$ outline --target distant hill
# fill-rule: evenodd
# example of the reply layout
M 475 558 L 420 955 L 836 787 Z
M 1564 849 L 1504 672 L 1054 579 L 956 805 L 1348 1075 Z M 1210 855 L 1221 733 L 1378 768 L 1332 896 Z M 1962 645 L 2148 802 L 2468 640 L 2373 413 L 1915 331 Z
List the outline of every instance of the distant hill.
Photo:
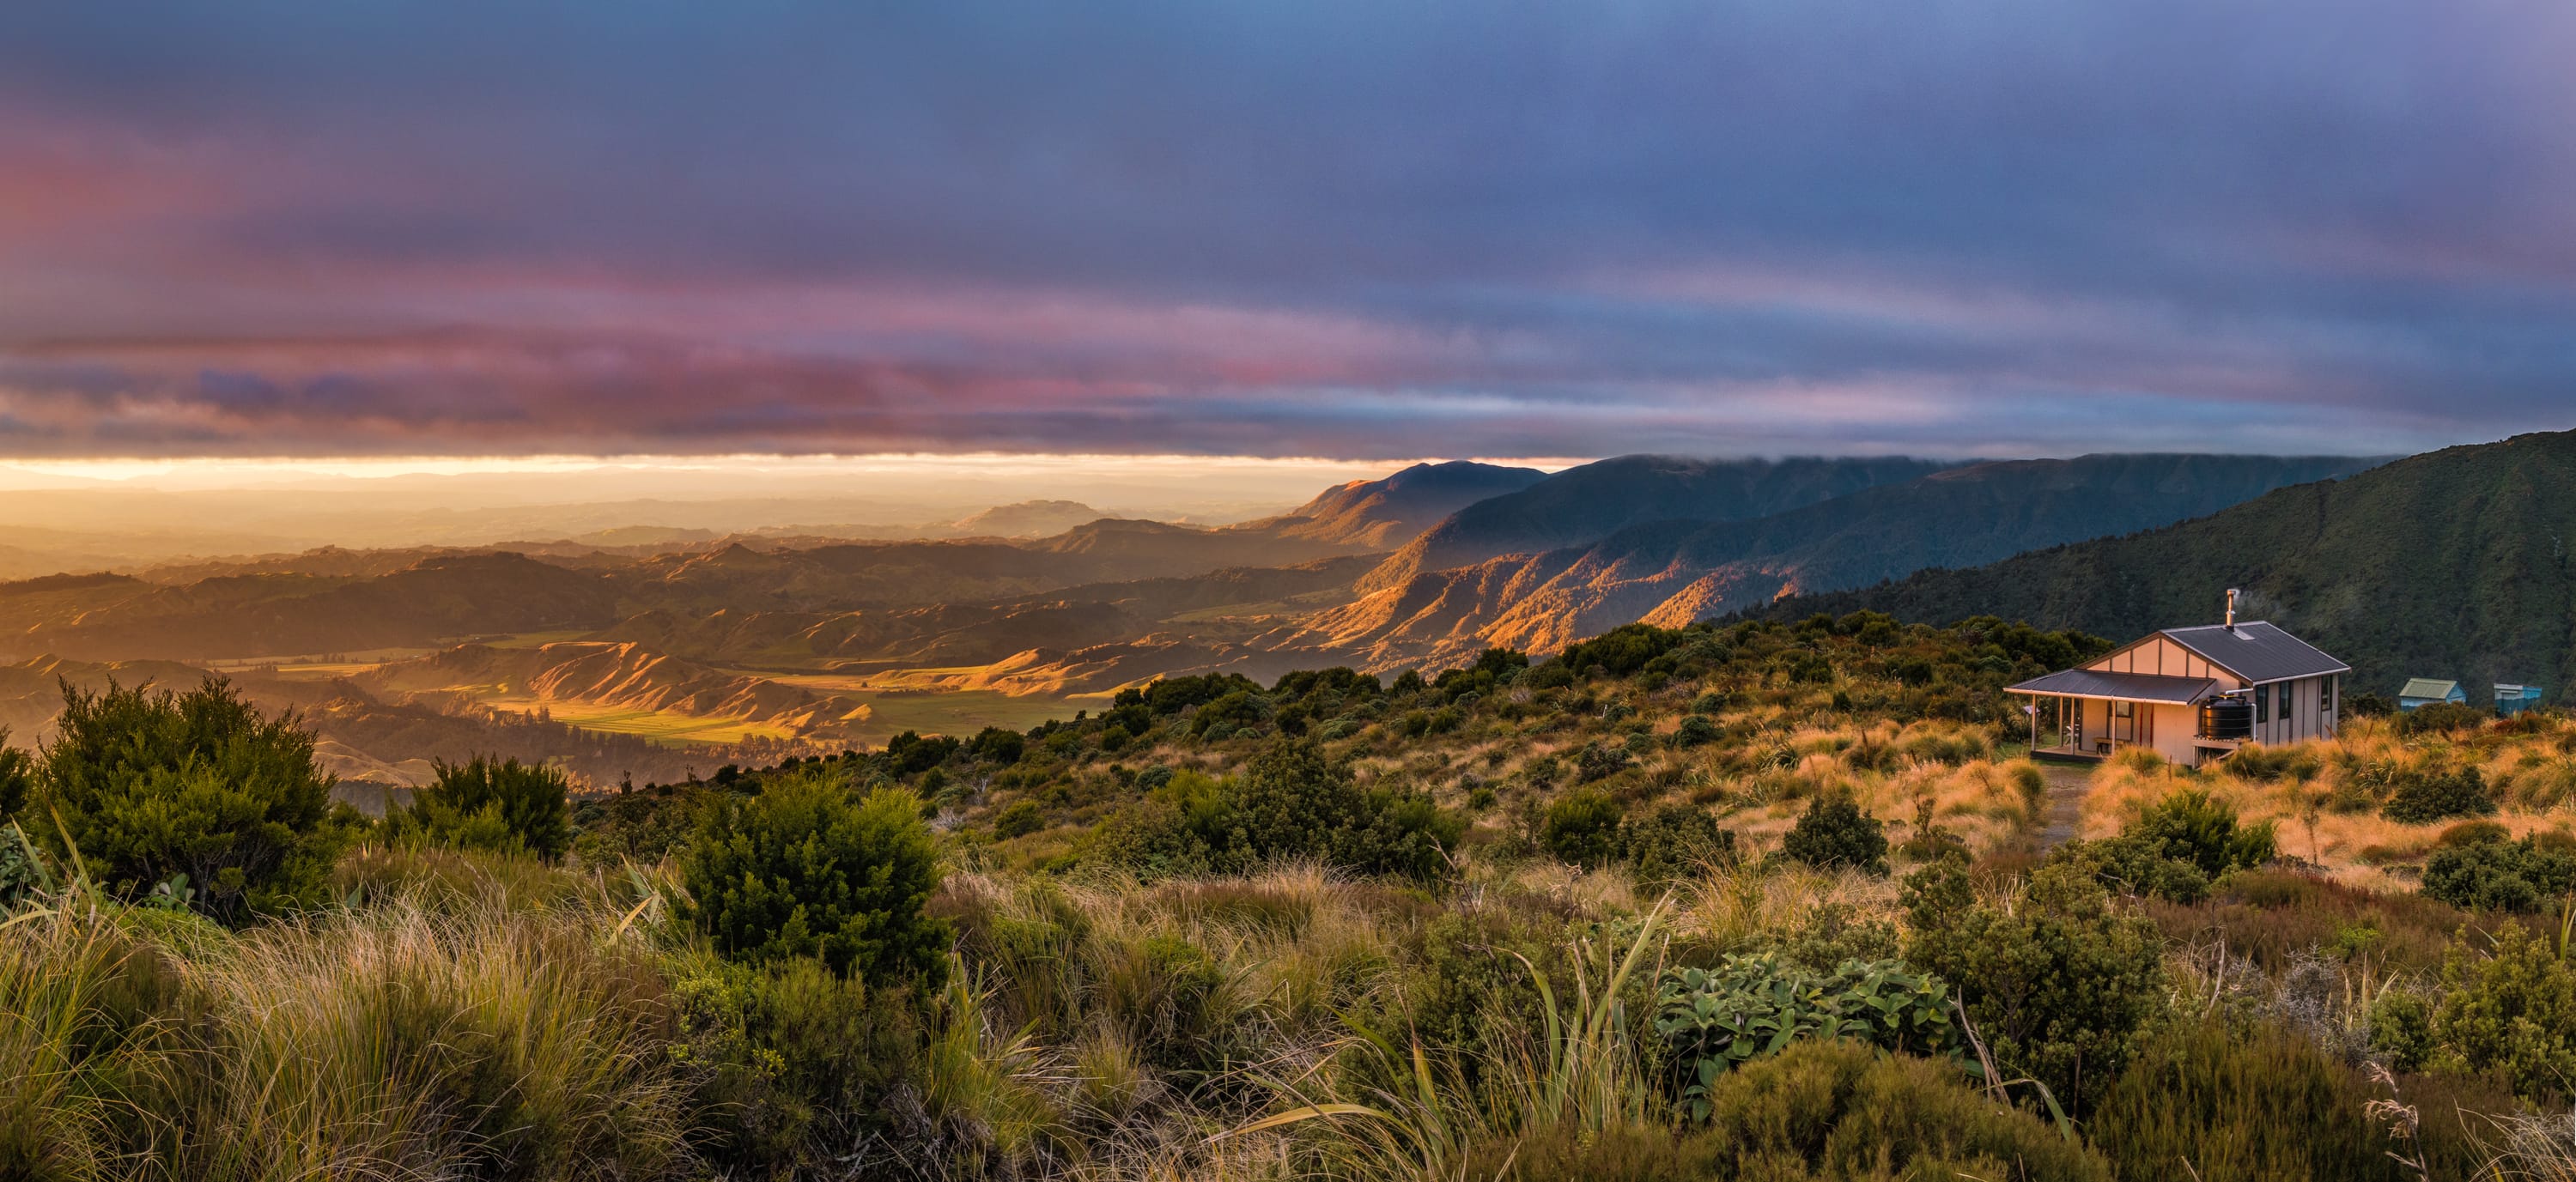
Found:
M 1307 610 L 1343 598 L 1350 579 L 1372 561 L 1363 554 L 1280 568 L 1231 568 L 1199 575 L 1088 584 L 1021 597 L 890 610 L 829 613 L 716 611 L 692 616 L 665 610 L 642 612 L 586 639 L 634 643 L 694 660 L 760 667 L 804 667 L 823 660 L 835 668 L 980 665 L 1039 648 L 1085 647 L 1121 642 L 1150 632 L 1185 627 L 1196 633 L 1257 632 L 1261 624 L 1229 625 L 1229 621 Z
M 373 577 L 284 574 L 227 575 L 176 586 L 162 586 L 131 579 L 94 579 L 86 585 L 42 580 L 0 586 L 0 621 L 18 626 L 0 637 L 0 655 L 49 653 L 95 661 L 149 658 L 188 660 L 236 656 L 287 655 L 432 644 L 444 637 L 490 632 L 521 632 L 600 627 L 616 617 L 616 587 L 605 578 L 512 553 L 446 555 L 420 559 L 399 570 Z
M 1359 583 L 1362 591 L 1395 589 L 1420 573 L 1472 565 L 1507 554 L 1536 554 L 1595 542 L 1633 524 L 1672 519 L 1723 521 L 1766 516 L 1884 484 L 1918 478 L 1948 465 L 1904 458 L 1715 460 L 1643 455 L 1607 459 L 1550 475 L 1521 489 L 1469 504 L 1412 540 Z
M 949 528 L 959 536 L 1024 537 L 1042 537 L 1062 533 L 1090 522 L 1113 516 L 1079 502 L 1064 500 L 1033 500 L 989 508 L 952 523 Z
M 1943 470 L 1761 518 L 1726 522 L 1661 521 L 1628 527 L 1593 544 L 1415 575 L 1403 585 L 1315 616 L 1307 632 L 1284 637 L 1288 644 L 1351 650 L 1373 665 L 1456 663 L 1491 645 L 1543 652 L 1639 619 L 1669 627 L 1766 602 L 1783 594 L 1864 585 L 1928 568 L 1990 561 L 2041 546 L 2123 533 L 2200 516 L 2286 485 L 2348 474 L 2378 461 L 2331 457 L 2293 458 L 2186 455 L 2102 455 L 2063 460 L 1999 461 Z
M 561 642 L 523 648 L 462 645 L 412 660 L 385 664 L 349 679 L 376 694 L 455 694 L 466 697 L 523 699 L 534 704 L 572 704 L 766 723 L 802 732 L 865 719 L 865 705 L 755 676 L 723 672 L 647 649 L 636 643 Z
M 1451 515 L 1477 502 L 1522 490 L 1548 477 L 1538 469 L 1484 464 L 1467 460 L 1417 464 L 1381 479 L 1350 482 L 1327 490 L 1291 513 L 1246 526 L 1290 538 L 1345 544 L 1373 551 L 1398 547 Z
M 2239 617 L 2269 619 L 2355 666 L 2349 687 L 2391 694 L 2407 675 L 2457 678 L 2481 704 L 2494 681 L 2543 683 L 2558 701 L 2575 682 L 2576 568 L 2571 568 L 2567 541 L 2576 535 L 2576 433 L 2553 433 L 2443 450 L 2392 462 L 2348 478 L 2289 487 L 2205 518 L 2139 534 L 2057 547 L 1970 569 L 1927 571 L 1886 586 L 1785 600 L 1766 611 L 1790 616 L 1871 608 L 1926 622 L 1989 614 L 2125 639 L 2157 627 L 2217 622 L 2228 587 L 2246 591 Z

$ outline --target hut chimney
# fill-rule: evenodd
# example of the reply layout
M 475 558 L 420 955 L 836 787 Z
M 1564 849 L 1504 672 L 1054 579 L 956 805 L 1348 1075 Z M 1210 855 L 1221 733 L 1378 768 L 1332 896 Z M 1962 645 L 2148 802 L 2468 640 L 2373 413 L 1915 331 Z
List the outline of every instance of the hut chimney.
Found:
M 2225 627 L 2232 630 L 2234 626 L 2234 620 L 2239 589 L 2229 588 L 2226 593 Z

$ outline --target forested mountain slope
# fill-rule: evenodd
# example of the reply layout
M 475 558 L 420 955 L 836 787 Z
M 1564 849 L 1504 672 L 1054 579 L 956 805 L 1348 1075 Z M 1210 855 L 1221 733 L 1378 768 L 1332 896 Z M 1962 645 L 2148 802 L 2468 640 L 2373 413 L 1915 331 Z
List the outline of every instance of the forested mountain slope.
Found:
M 1666 520 L 1632 526 L 1587 546 L 1489 560 L 1469 567 L 1417 574 L 1402 584 L 1317 616 L 1306 631 L 1281 636 L 1282 644 L 1353 652 L 1372 667 L 1451 664 L 1491 645 L 1544 652 L 1638 619 L 1670 626 L 1766 602 L 1784 593 L 1858 586 L 1929 567 L 1981 563 L 2042 546 L 2129 532 L 2200 516 L 2286 485 L 2352 473 L 2377 462 L 2343 457 L 2280 458 L 2195 455 L 2101 455 L 2062 460 L 1998 461 L 1945 470 L 1749 521 Z
M 1818 458 L 1718 460 L 1639 455 L 1613 458 L 1559 472 L 1518 491 L 1470 504 L 1420 535 L 1362 580 L 1360 589 L 1373 592 L 1401 586 L 1416 574 L 1471 565 L 1506 554 L 1533 554 L 1591 543 L 1630 525 L 1665 519 L 1731 520 L 1765 516 L 1885 484 L 1915 479 L 1947 465 L 1904 458 Z
M 1874 607 L 1913 620 L 1947 620 L 1989 614 L 2124 638 L 2158 627 L 2215 622 L 2229 586 L 2247 591 L 2239 615 L 2270 619 L 2355 666 L 2352 688 L 2391 693 L 2406 675 L 2457 678 L 2481 704 L 2492 681 L 2539 682 L 2561 691 L 2576 668 L 2569 630 L 2576 621 L 2576 574 L 2571 573 L 2567 542 L 2576 532 L 2576 433 L 2550 433 L 2447 449 L 2405 459 L 2344 479 L 2289 487 L 2205 518 L 2144 533 L 2062 546 L 1971 569 L 1928 571 L 1886 586 L 1782 601 L 1769 611 L 1786 616 Z

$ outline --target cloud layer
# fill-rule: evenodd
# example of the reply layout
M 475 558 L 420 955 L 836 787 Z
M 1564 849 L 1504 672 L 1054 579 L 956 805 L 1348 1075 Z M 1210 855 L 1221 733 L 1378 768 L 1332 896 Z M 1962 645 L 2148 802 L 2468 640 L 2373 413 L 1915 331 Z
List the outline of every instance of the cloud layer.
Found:
M 2015 453 L 2154 448 L 2381 451 L 2576 422 L 2576 9 L 2564 5 L 2146 0 L 1925 5 L 1699 2 L 869 5 L 598 3 L 89 5 L 38 0 L 0 13 L 0 455 L 1002 450 L 1370 456 L 1827 451 Z

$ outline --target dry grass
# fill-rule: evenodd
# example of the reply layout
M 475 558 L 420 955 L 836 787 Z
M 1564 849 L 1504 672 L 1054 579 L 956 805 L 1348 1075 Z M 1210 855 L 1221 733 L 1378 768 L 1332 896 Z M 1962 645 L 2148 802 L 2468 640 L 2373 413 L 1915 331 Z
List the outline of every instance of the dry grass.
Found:
M 15 1176 L 225 1179 L 447 1178 L 462 1168 L 487 1177 L 604 1178 L 672 1171 L 687 1162 L 685 1088 L 670 1068 L 665 990 L 647 951 L 632 940 L 603 939 L 618 919 L 602 912 L 433 907 L 401 899 L 228 935 L 181 916 L 128 911 L 72 896 L 53 910 L 28 913 L 0 938 L 0 1066 L 13 1082 L 0 1092 L 11 1135 L 28 1131 L 53 1150 L 0 1171 Z
M 2489 818 L 2514 836 L 2576 827 L 2576 725 L 2550 716 L 2515 725 L 2495 725 L 2458 735 L 2402 736 L 2385 720 L 2354 720 L 2337 738 L 2264 751 L 2285 769 L 2267 779 L 2245 774 L 2229 763 L 2192 770 L 2131 753 L 2096 768 L 2081 806 L 2081 835 L 2093 838 L 2114 835 L 2148 806 L 2180 787 L 2199 787 L 2236 808 L 2244 822 L 2274 821 L 2282 852 L 2307 860 L 2347 885 L 2381 891 L 2412 890 L 2417 867 L 2454 820 L 2412 825 L 2390 821 L 2378 812 L 2392 784 L 2412 775 L 2476 767 L 2501 810 Z

